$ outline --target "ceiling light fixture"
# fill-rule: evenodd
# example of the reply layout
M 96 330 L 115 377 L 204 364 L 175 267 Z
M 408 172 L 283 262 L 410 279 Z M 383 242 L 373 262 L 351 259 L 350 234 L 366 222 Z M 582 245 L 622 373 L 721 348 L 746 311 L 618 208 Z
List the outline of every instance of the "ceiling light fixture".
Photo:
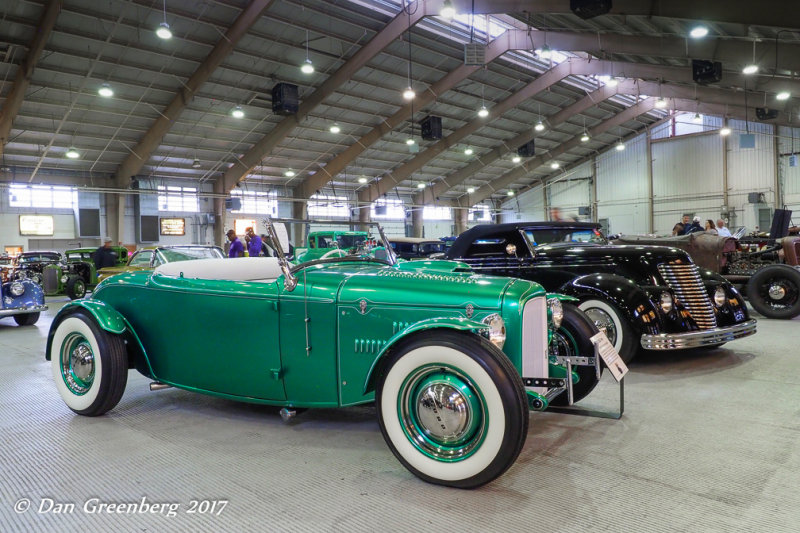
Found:
M 702 123 L 703 121 L 703 117 L 697 112 L 692 119 L 693 122 L 696 123 Z
M 552 51 L 550 47 L 546 44 L 544 44 L 544 45 L 541 49 L 537 50 L 537 53 L 541 59 L 550 59 L 552 56 Z
M 306 58 L 301 67 L 301 72 L 308 75 L 314 73 L 315 69 L 311 60 L 309 56 L 309 33 L 306 29 Z
M 76 159 L 80 157 L 80 153 L 74 147 L 70 147 L 65 154 L 66 157 L 70 159 Z
M 200 160 L 196 157 L 195 157 L 192 164 L 192 168 L 199 169 L 197 168 L 201 168 L 201 164 Z
M 557 161 L 555 161 L 551 163 L 550 166 L 552 169 L 557 169 L 561 166 L 560 165 Z
M 239 107 L 238 104 L 231 112 L 231 114 L 234 118 L 239 119 L 243 118 L 246 115 L 240 105 Z
M 407 100 L 412 100 L 416 95 L 416 94 L 412 87 L 410 85 L 404 90 L 403 94 L 403 98 Z
M 337 134 L 341 132 L 341 129 L 339 125 L 335 123 L 334 124 L 330 126 L 329 131 L 334 134 Z
M 620 140 L 619 140 L 615 147 L 615 148 L 617 151 L 621 151 L 625 150 L 626 147 L 624 143 Z
M 358 178 L 358 183 L 363 184 L 367 183 L 368 179 L 366 178 L 368 177 L 362 176 Z
M 545 125 L 543 123 L 541 119 L 540 119 L 535 126 L 535 131 L 540 132 L 544 130 L 545 129 Z
M 791 95 L 788 91 L 781 91 L 776 95 L 776 99 L 781 101 L 789 99 Z
M 584 132 L 580 139 L 581 142 L 588 142 L 590 139 L 590 135 L 589 137 L 588 132 L 584 131 Z
M 421 182 L 417 184 L 417 188 L 420 189 L 424 189 L 426 187 L 425 183 Z
M 162 39 L 165 40 L 171 39 L 172 35 L 173 35 L 167 22 L 165 21 L 160 23 L 156 31 L 157 36 Z
M 654 104 L 656 108 L 662 109 L 666 107 L 667 107 L 667 101 L 663 97 L 659 97 Z
M 98 94 L 103 97 L 108 98 L 112 97 L 114 93 L 112 89 L 108 83 L 103 83 L 99 89 L 98 90 Z
M 489 111 L 484 104 L 479 110 L 478 112 L 478 116 L 482 118 L 484 118 L 488 116 L 489 115 Z
M 284 172 L 284 176 L 289 177 L 293 177 L 297 174 L 291 169 L 292 168 L 288 169 Z
M 406 144 L 410 146 L 414 144 L 415 144 L 415 140 L 413 138 L 409 138 L 406 140 Z
M 513 190 L 508 190 L 507 192 L 507 196 L 514 196 L 514 194 L 515 194 Z
M 467 155 L 472 155 L 473 153 L 473 149 L 470 147 L 466 147 L 464 150 L 464 154 Z
M 719 130 L 719 134 L 722 136 L 726 136 L 730 134 L 731 133 L 731 129 L 729 127 L 725 126 Z
M 468 187 L 467 189 L 467 193 L 470 194 L 474 193 L 475 192 L 475 188 L 473 187 Z
M 708 28 L 702 25 L 698 25 L 691 29 L 689 34 L 692 38 L 699 39 L 707 36 L 709 32 Z
M 454 18 L 456 14 L 456 11 L 451 0 L 445 0 L 440 11 L 440 16 L 448 20 Z
M 612 87 L 612 88 L 617 86 L 619 83 L 618 79 L 614 77 L 610 77 L 608 81 L 606 83 L 607 86 Z
M 516 164 L 521 162 L 521 157 L 518 155 L 516 155 L 512 157 L 512 162 Z
M 750 64 L 746 66 L 742 69 L 743 74 L 749 75 L 754 74 L 758 72 L 759 68 L 756 64 Z

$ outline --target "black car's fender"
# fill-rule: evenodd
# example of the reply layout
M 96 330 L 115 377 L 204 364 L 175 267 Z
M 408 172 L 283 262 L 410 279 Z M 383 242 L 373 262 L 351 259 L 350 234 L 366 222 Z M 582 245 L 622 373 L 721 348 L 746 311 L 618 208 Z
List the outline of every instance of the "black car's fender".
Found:
M 642 289 L 632 281 L 624 277 L 612 274 L 590 274 L 573 279 L 559 288 L 557 292 L 575 297 L 582 301 L 591 298 L 599 298 L 613 303 L 638 333 L 657 334 L 663 330 L 660 314 L 653 303 Z

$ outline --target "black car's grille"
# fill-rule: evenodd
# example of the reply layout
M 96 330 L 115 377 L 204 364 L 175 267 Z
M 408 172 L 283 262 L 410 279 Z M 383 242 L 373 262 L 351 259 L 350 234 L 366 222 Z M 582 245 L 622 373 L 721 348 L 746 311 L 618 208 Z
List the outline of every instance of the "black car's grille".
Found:
M 700 277 L 697 265 L 693 264 L 674 264 L 659 264 L 657 269 L 668 285 L 674 292 L 675 296 L 689 311 L 700 329 L 710 329 L 716 327 L 716 317 L 710 300 Z

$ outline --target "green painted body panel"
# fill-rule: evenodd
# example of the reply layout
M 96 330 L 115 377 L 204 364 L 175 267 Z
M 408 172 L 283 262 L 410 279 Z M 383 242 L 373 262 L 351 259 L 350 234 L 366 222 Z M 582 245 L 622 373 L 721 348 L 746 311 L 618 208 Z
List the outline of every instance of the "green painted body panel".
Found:
M 539 284 L 522 280 L 457 272 L 459 264 L 437 261 L 433 270 L 407 269 L 366 261 L 347 261 L 312 265 L 294 272 L 299 282 L 293 292 L 285 289 L 282 276 L 272 283 L 246 281 L 208 280 L 164 276 L 147 272 L 127 272 L 102 281 L 89 299 L 68 303 L 60 313 L 81 305 L 104 322 L 107 331 L 122 332 L 127 328 L 142 347 L 132 352 L 136 369 L 154 379 L 185 389 L 245 401 L 302 407 L 317 407 L 349 405 L 373 401 L 373 393 L 363 389 L 372 368 L 388 347 L 402 338 L 430 328 L 482 329 L 481 320 L 493 312 L 503 315 L 508 333 L 503 350 L 519 370 L 521 366 L 521 314 L 524 304 L 532 298 L 546 295 Z

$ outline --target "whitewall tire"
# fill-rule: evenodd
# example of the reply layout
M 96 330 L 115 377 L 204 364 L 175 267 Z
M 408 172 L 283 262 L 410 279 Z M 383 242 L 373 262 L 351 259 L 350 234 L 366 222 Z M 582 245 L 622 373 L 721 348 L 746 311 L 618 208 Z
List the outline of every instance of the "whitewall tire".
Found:
M 631 326 L 617 308 L 603 300 L 593 299 L 582 301 L 578 307 L 588 315 L 598 329 L 605 329 L 607 336 L 625 363 L 629 363 L 639 351 L 639 339 L 635 334 Z

